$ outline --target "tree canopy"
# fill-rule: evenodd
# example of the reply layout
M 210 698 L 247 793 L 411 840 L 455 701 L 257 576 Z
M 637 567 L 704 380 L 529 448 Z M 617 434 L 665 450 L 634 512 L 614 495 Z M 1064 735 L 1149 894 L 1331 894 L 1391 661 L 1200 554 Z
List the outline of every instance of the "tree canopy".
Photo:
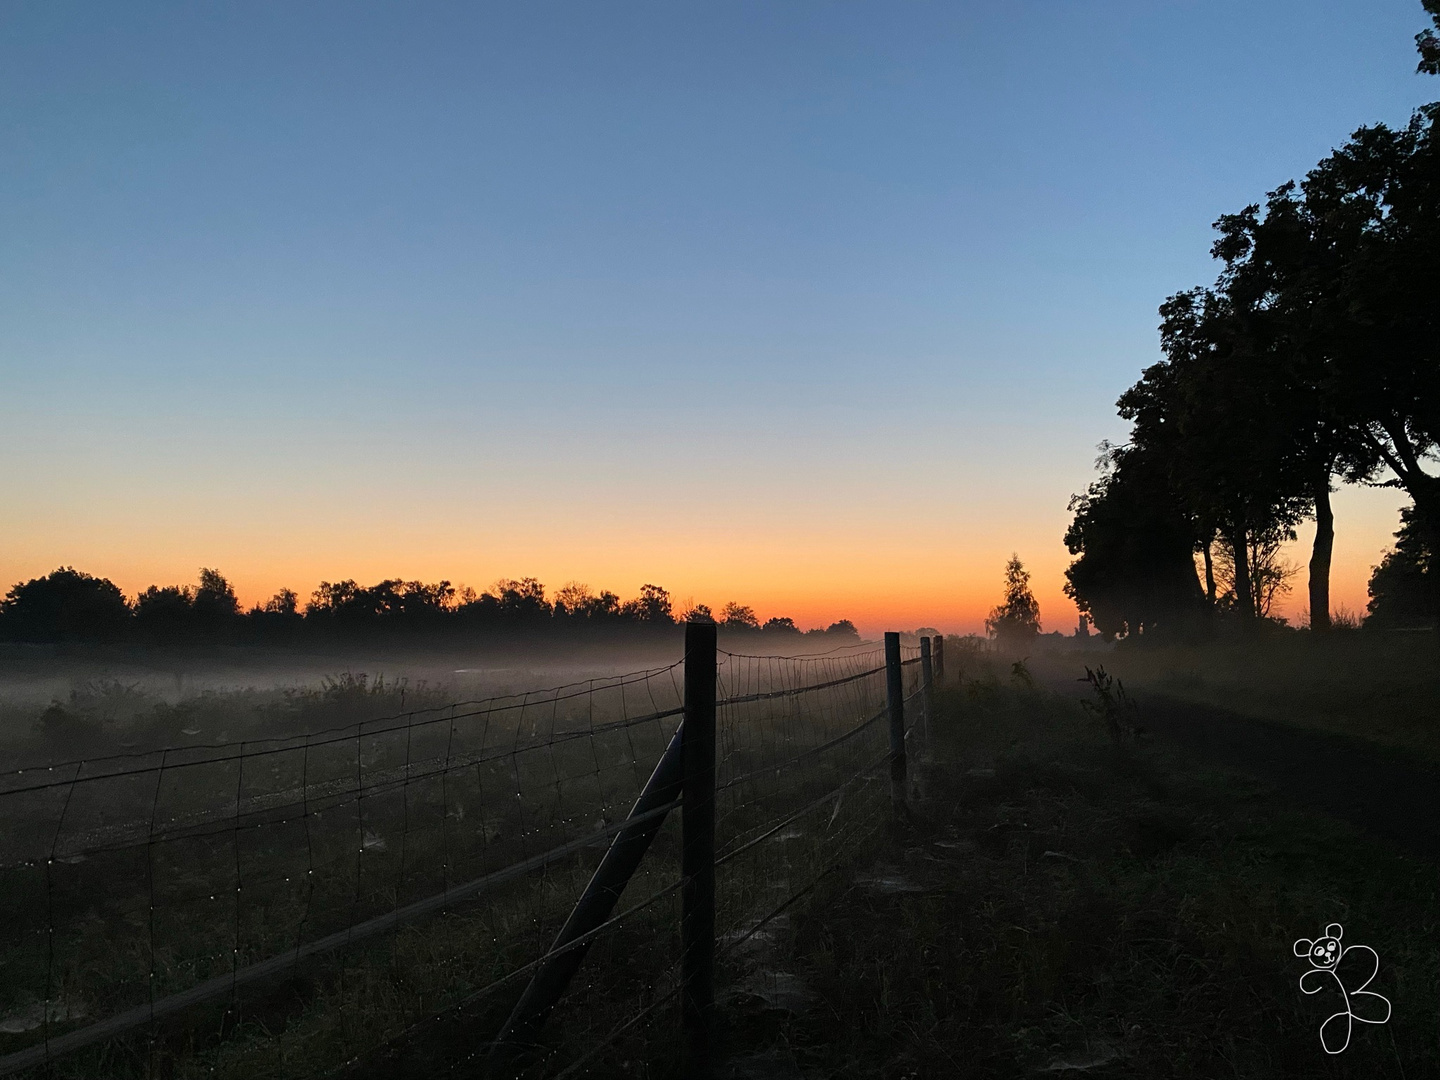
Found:
M 1395 536 L 1396 543 L 1374 569 L 1368 583 L 1367 626 L 1400 629 L 1428 625 L 1433 614 L 1431 603 L 1432 591 L 1433 555 L 1415 525 L 1412 511 L 1408 508 L 1402 511 L 1402 524 Z
M 1309 588 L 1312 630 L 1327 630 L 1333 523 L 1330 495 L 1336 481 L 1400 487 L 1414 502 L 1407 526 L 1426 550 L 1440 550 L 1440 475 L 1433 471 L 1440 431 L 1440 105 L 1425 105 L 1401 128 L 1378 124 L 1361 128 L 1299 181 L 1283 184 L 1259 202 L 1218 219 L 1212 254 L 1222 267 L 1213 286 L 1177 292 L 1160 306 L 1161 359 L 1118 399 L 1119 414 L 1132 423 L 1130 438 L 1119 450 L 1106 449 L 1102 478 L 1070 503 L 1074 519 L 1065 539 L 1076 560 L 1067 575 L 1067 591 L 1105 634 L 1123 634 L 1187 621 L 1195 611 L 1253 624 L 1266 617 L 1292 572 L 1278 552 L 1306 516 L 1316 519 Z M 1440 74 L 1440 38 L 1430 28 L 1417 35 L 1421 71 Z M 1440 0 L 1426 0 L 1425 9 L 1440 29 Z M 1430 614 L 1440 613 L 1440 594 L 1431 594 Z
M 115 583 L 64 566 L 47 576 L 16 584 L 0 603 L 0 640 L 40 643 L 129 641 L 166 646 L 270 641 L 292 643 L 308 637 L 329 642 L 391 636 L 577 632 L 650 633 L 678 625 L 670 592 L 652 582 L 642 585 L 637 597 L 622 602 L 616 593 L 571 581 L 551 595 L 537 578 L 501 579 L 481 594 L 446 580 L 432 582 L 394 578 L 364 586 L 353 579 L 322 581 L 303 606 L 294 590 L 282 589 L 264 603 L 242 611 L 232 585 L 217 569 L 201 568 L 196 585 L 148 586 L 130 604 Z M 800 635 L 801 630 L 790 617 L 772 616 L 762 624 L 751 607 L 730 602 L 720 626 L 728 632 Z M 825 629 L 805 630 L 804 634 L 848 638 L 859 636 L 849 620 L 838 620 Z M 686 610 L 681 620 L 716 621 L 703 603 Z
M 113 582 L 61 566 L 49 575 L 14 585 L 0 602 L 0 622 L 10 640 L 28 642 L 109 641 L 122 635 L 130 623 L 132 611 L 122 592 Z
M 1105 473 L 1084 494 L 1073 498 L 1070 507 L 1075 516 L 1065 538 L 1068 550 L 1079 557 L 1066 570 L 1065 592 L 1106 638 L 1148 632 L 1191 617 L 1204 602 L 1194 567 L 1195 525 L 1179 495 L 1172 489 L 1167 468 L 1156 455 L 1135 446 L 1108 450 L 1104 463 Z

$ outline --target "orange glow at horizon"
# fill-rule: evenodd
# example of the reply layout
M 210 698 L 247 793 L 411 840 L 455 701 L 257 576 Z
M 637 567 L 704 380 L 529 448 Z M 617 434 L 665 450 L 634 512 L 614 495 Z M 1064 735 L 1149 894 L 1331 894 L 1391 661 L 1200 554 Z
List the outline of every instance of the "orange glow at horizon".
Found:
M 1044 520 L 1017 523 L 1015 543 L 929 522 L 900 538 L 856 530 L 841 538 L 769 533 L 763 538 L 693 533 L 638 537 L 614 528 L 594 530 L 582 539 L 546 528 L 486 537 L 479 551 L 455 540 L 438 545 L 430 532 L 422 544 L 411 529 L 364 530 L 345 538 L 315 529 L 283 537 L 237 520 L 222 529 L 170 530 L 163 545 L 148 527 L 91 535 L 86 542 L 34 532 L 0 559 L 0 587 L 47 573 L 62 564 L 112 579 L 131 597 L 150 585 L 194 583 L 201 565 L 216 567 L 231 580 L 243 605 L 262 603 L 282 587 L 293 588 L 304 601 L 321 580 L 445 579 L 483 591 L 499 578 L 537 577 L 550 594 L 572 579 L 631 598 L 647 582 L 668 588 L 677 612 L 692 603 L 705 603 L 717 612 L 728 600 L 750 605 L 761 619 L 787 615 L 805 629 L 849 618 L 868 636 L 884 630 L 934 626 L 948 633 L 983 633 L 984 617 L 1000 598 L 1003 563 L 1014 550 L 1030 570 L 1045 632 L 1073 632 L 1078 612 L 1061 590 L 1070 557 L 1056 538 L 1063 533 L 1064 514 Z M 1364 613 L 1369 572 L 1390 540 L 1396 509 L 1406 501 L 1394 492 L 1347 488 L 1336 495 L 1337 535 L 1332 579 L 1332 609 Z M 1297 623 L 1307 603 L 1304 569 L 1313 526 L 1287 552 L 1300 569 L 1277 611 Z
M 162 24 L 135 6 L 17 5 L 5 24 L 5 119 L 24 151 L 0 156 L 7 210 L 0 348 L 0 590 L 66 566 L 111 579 L 132 597 L 152 585 L 195 584 L 201 566 L 224 573 L 248 608 L 289 587 L 306 600 L 321 581 L 444 580 L 484 591 L 498 579 L 534 577 L 552 594 L 572 579 L 632 599 L 646 582 L 667 588 L 675 605 L 739 603 L 812 629 L 849 618 L 868 636 L 890 628 L 982 633 L 1013 552 L 1030 571 L 1045 632 L 1072 633 L 1079 613 L 1063 592 L 1070 500 L 1096 483 L 1099 449 L 1132 437 L 1116 401 L 1164 352 L 1155 321 L 1166 296 L 1216 278 L 1213 221 L 1308 171 L 1361 124 L 1404 124 L 1423 92 L 1413 64 L 1414 4 L 1329 4 L 1257 64 L 1253 44 L 1295 29 L 1283 4 L 935 5 L 665 5 L 635 20 L 601 4 L 573 5 L 562 20 L 535 5 L 448 5 L 423 19 L 319 5 L 249 5 L 239 20 L 190 4 Z M 1367 579 L 1395 532 L 1398 491 L 1340 491 L 1331 605 L 1363 614 Z M 1296 623 L 1307 605 L 1305 528 L 1287 553 L 1299 571 L 1275 611 Z
M 412 562 L 410 569 L 360 558 L 344 569 L 321 572 L 292 559 L 269 566 L 242 566 L 220 560 L 203 561 L 225 573 L 244 608 L 263 603 L 281 588 L 293 588 L 303 604 L 320 582 L 352 578 L 366 586 L 387 578 L 433 581 L 444 579 L 483 592 L 499 579 L 528 576 L 540 579 L 550 597 L 562 586 L 578 579 L 596 592 L 609 589 L 626 601 L 639 593 L 642 584 L 653 583 L 669 590 L 676 614 L 694 604 L 706 604 L 717 614 L 730 601 L 751 606 L 759 618 L 790 617 L 803 629 L 822 628 L 847 618 L 869 636 L 884 630 L 932 626 L 950 633 L 983 632 L 983 618 L 998 599 L 998 573 L 983 585 L 952 580 L 926 581 L 922 576 L 885 582 L 852 578 L 839 587 L 783 575 L 738 575 L 732 579 L 703 571 L 684 573 L 679 566 L 659 567 L 648 573 L 567 573 L 564 563 L 537 564 L 537 559 L 511 570 L 475 566 L 474 572 Z M 8 584 L 43 575 L 63 564 L 113 580 L 131 599 L 150 585 L 195 584 L 200 564 L 188 571 L 177 561 L 90 558 L 15 565 L 7 559 Z M 1074 607 L 1057 591 L 1049 597 L 1037 586 L 1043 613 L 1063 604 L 1069 611 L 1064 628 L 1074 628 Z

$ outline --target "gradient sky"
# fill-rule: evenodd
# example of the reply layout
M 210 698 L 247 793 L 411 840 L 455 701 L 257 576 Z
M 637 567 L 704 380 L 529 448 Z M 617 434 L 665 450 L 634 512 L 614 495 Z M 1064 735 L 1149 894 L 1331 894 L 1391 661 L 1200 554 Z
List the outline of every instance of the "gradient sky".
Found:
M 1076 612 L 1061 594 L 1067 498 L 1092 480 L 1096 442 L 1125 436 L 1113 401 L 1157 355 L 1156 307 L 1168 293 L 1213 279 L 1210 223 L 1306 170 L 1363 122 L 1401 122 L 1440 85 L 1415 75 L 1413 36 L 1426 22 L 1417 0 L 973 0 L 950 3 L 46 3 L 0 8 L 0 583 L 72 564 L 134 590 L 220 567 L 249 603 L 288 585 L 307 594 L 320 579 L 449 578 L 482 588 L 501 575 L 582 581 L 632 596 L 645 581 L 713 606 L 734 598 L 803 623 L 978 629 L 1012 550 L 1031 566 L 1047 629 L 1070 629 Z M 1335 603 L 1363 609 L 1365 580 L 1396 526 L 1397 494 L 1363 490 L 1338 496 Z

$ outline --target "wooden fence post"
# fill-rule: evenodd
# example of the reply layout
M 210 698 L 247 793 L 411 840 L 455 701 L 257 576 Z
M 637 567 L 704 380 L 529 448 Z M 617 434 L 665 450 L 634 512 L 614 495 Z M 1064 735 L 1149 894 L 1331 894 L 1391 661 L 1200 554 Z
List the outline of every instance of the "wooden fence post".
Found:
M 934 677 L 935 685 L 943 685 L 945 678 L 944 649 L 944 636 L 941 634 L 932 639 L 932 646 Z
M 928 748 L 931 737 L 933 702 L 933 685 L 934 673 L 932 651 L 932 639 L 927 636 L 921 638 L 922 700 L 923 704 L 924 726 L 923 734 Z
M 688 622 L 686 628 L 684 688 L 682 830 L 682 917 L 681 934 L 682 1018 L 686 1080 L 706 1080 L 711 1072 L 714 990 L 715 923 L 715 770 L 717 651 L 715 623 Z
M 899 633 L 886 631 L 884 638 L 887 682 L 892 804 L 897 811 L 904 812 L 906 805 L 906 790 L 907 762 L 906 758 L 903 683 Z
M 560 1000 L 588 952 L 590 940 L 582 941 L 610 918 L 619 899 L 663 823 L 663 808 L 681 797 L 683 770 L 683 725 L 667 747 L 628 816 L 633 822 L 617 833 L 585 889 L 551 947 L 552 956 L 535 973 L 494 1044 L 494 1053 L 511 1043 L 528 1041 Z

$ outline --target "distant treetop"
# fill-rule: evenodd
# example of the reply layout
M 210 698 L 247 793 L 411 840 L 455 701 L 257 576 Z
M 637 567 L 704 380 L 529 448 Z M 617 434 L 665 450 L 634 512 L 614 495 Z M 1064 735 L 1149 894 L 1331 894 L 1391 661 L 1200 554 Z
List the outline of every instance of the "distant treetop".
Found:
M 1004 597 L 1001 604 L 994 608 L 986 620 L 986 628 L 992 638 L 1005 647 L 1021 646 L 1038 636 L 1040 629 L 1039 609 L 1029 585 L 1031 575 L 1023 566 L 1017 555 L 1013 555 L 1005 567 Z
M 707 604 L 690 605 L 677 619 L 671 594 L 661 586 L 646 582 L 636 597 L 622 602 L 618 594 L 571 580 L 550 596 L 537 578 L 501 579 L 483 593 L 443 580 L 434 583 L 396 578 L 365 586 L 352 579 L 322 581 L 303 606 L 294 590 L 282 589 L 266 602 L 242 613 L 233 587 L 220 571 L 202 567 L 196 585 L 149 586 L 130 604 L 115 583 L 64 566 L 47 576 L 15 585 L 0 603 L 0 640 L 43 643 L 131 640 L 157 645 L 275 642 L 292 643 L 305 637 L 340 639 L 391 634 L 482 634 L 507 631 L 542 632 L 657 630 L 687 621 L 717 621 Z M 731 601 L 718 621 L 725 630 L 798 636 L 802 632 L 791 617 L 774 616 L 762 624 L 751 607 Z M 851 621 L 842 620 L 808 634 L 858 636 Z

